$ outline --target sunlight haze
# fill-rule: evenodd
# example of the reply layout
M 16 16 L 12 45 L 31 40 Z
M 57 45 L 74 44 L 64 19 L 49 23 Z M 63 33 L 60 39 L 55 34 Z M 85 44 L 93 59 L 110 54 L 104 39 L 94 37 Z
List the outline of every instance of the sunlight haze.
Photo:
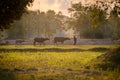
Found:
M 46 11 L 50 9 L 53 10 L 55 10 L 55 12 L 59 12 L 60 11 L 65 15 L 69 15 L 68 10 L 67 10 L 70 6 L 72 1 L 72 3 L 73 3 L 82 1 L 81 2 L 84 4 L 86 1 L 91 2 L 93 1 L 91 0 L 36 0 L 33 2 L 33 6 L 28 9 L 31 10 L 35 10 Z

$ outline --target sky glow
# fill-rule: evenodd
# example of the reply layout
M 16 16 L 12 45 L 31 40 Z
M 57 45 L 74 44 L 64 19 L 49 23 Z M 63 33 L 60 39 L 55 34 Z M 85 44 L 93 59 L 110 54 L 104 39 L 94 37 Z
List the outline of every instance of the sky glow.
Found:
M 60 11 L 65 15 L 69 15 L 68 10 L 69 6 L 70 8 L 71 2 L 73 3 L 81 1 L 83 3 L 87 0 L 34 0 L 33 5 L 33 6 L 28 9 L 31 10 L 36 10 L 45 11 L 45 12 L 50 9 L 56 11 L 54 12 L 59 12 Z

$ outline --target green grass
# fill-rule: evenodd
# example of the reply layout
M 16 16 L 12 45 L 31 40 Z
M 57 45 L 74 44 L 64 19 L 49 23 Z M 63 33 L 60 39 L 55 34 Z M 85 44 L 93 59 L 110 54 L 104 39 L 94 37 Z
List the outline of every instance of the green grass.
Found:
M 119 73 L 115 71 L 104 71 L 100 69 L 95 69 L 94 66 L 89 69 L 89 70 L 84 67 L 88 64 L 90 64 L 89 62 L 93 59 L 102 54 L 103 54 L 110 49 L 117 47 L 116 45 L 82 45 L 78 46 L 66 45 L 58 45 L 60 46 L 48 45 L 37 46 L 29 45 L 11 45 L 7 46 L 0 46 L 0 80 L 97 80 L 119 80 L 120 78 Z M 15 69 L 19 69 L 21 71 L 16 71 Z M 30 70 L 31 69 L 33 70 Z

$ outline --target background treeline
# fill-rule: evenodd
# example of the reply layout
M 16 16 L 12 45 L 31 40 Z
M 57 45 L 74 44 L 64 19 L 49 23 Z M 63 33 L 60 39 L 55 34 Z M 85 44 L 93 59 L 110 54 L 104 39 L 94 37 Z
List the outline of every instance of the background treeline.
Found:
M 65 30 L 63 31 L 67 30 L 68 23 L 67 22 L 69 19 L 70 18 L 63 15 L 62 14 L 61 12 L 55 13 L 55 11 L 53 10 L 49 10 L 46 12 L 40 12 L 39 10 L 37 11 L 29 11 L 23 15 L 21 19 L 20 20 L 15 22 L 12 26 L 11 28 L 6 31 L 7 33 L 8 39 L 19 39 L 17 38 L 22 39 L 20 38 L 24 39 L 28 39 L 38 37 L 53 37 L 57 35 L 64 35 L 62 31 Z
M 95 4 L 87 5 L 89 4 L 83 5 L 81 2 L 74 4 L 71 5 L 71 8 L 67 9 L 71 12 L 71 16 L 69 17 L 68 17 L 64 15 L 60 12 L 56 13 L 55 12 L 54 10 L 48 10 L 47 12 L 33 11 L 29 11 L 22 16 L 21 20 L 18 21 L 13 24 L 13 27 L 12 27 L 7 31 L 8 37 L 13 39 L 24 38 L 29 39 L 27 38 L 42 37 L 47 37 L 62 36 L 66 36 L 66 31 L 68 31 L 71 29 L 73 29 L 74 33 L 70 35 L 75 35 L 78 37 L 82 38 L 97 39 L 110 38 L 115 39 L 119 39 L 120 37 L 120 19 L 119 15 L 117 11 L 118 10 L 116 6 L 118 5 L 112 6 L 111 5 L 116 2 L 113 2 L 115 1 L 108 3 L 110 2 L 103 2 L 105 3 L 98 1 L 97 0 Z
M 119 39 L 120 37 L 120 22 L 119 11 L 118 11 L 120 8 L 117 1 L 113 1 L 109 2 L 109 1 L 104 2 L 100 1 L 96 1 L 96 3 L 94 4 L 86 4 L 84 5 L 81 3 L 80 2 L 75 4 L 72 4 L 71 8 L 69 8 L 69 11 L 71 11 L 71 15 L 73 19 L 70 23 L 74 25 L 74 29 L 81 38 L 108 38 Z

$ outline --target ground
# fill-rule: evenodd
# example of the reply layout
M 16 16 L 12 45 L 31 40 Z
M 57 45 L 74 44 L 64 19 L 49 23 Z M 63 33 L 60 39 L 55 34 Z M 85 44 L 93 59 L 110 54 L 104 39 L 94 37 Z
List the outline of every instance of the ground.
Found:
M 91 61 L 97 57 L 105 53 L 111 49 L 115 48 L 118 46 L 116 45 L 75 45 L 77 46 L 69 45 L 40 45 L 35 46 L 31 45 L 11 45 L 7 46 L 7 45 L 5 46 L 0 46 L 0 80 L 97 80 L 120 80 L 120 73 L 116 71 L 110 71 L 109 69 L 105 71 L 101 69 L 97 69 L 93 66 L 92 66 L 88 68 L 87 67 L 86 65 L 90 64 Z

